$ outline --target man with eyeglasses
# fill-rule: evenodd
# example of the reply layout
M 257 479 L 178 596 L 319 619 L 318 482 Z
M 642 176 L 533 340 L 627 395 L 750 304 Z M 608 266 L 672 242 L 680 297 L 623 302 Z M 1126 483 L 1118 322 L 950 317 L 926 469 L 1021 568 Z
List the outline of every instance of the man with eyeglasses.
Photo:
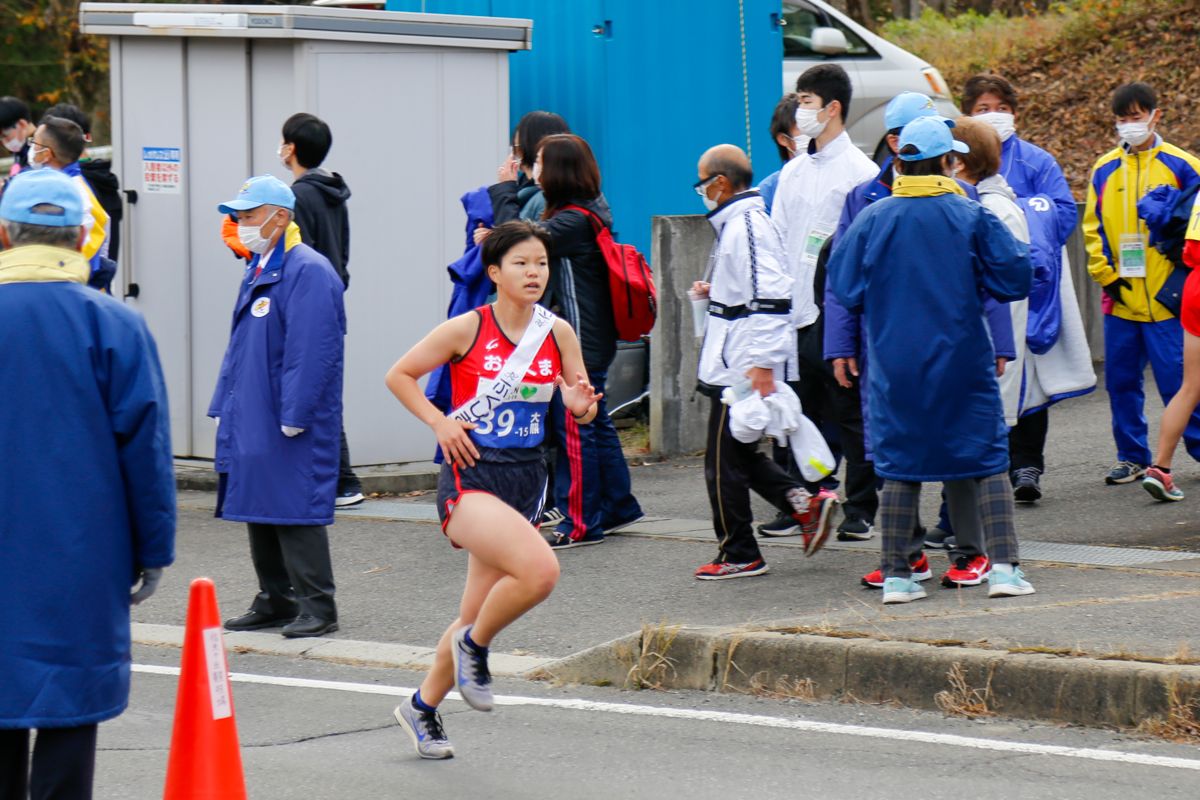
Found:
M 717 558 L 694 571 L 699 580 L 721 580 L 764 574 L 768 569 L 753 533 L 750 489 L 761 495 L 801 528 L 807 555 L 821 548 L 829 532 L 829 513 L 836 501 L 807 492 L 797 479 L 759 450 L 756 443 L 740 442 L 731 432 L 730 407 L 721 400 L 726 387 L 738 387 L 766 398 L 775 393 L 794 345 L 790 315 L 792 284 L 782 240 L 766 211 L 760 194 L 750 189 L 753 179 L 751 164 L 743 151 L 732 145 L 718 145 L 705 152 L 699 163 L 696 190 L 701 197 L 717 237 L 704 281 L 694 283 L 691 296 L 709 301 L 698 373 L 699 391 L 710 398 L 711 405 L 705 461 L 705 475 L 719 548 Z

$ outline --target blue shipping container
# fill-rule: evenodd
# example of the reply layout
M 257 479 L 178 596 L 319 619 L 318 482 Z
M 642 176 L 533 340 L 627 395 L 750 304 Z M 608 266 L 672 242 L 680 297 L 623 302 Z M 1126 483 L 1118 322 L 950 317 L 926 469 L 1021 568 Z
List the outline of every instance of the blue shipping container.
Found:
M 749 151 L 759 179 L 780 168 L 778 153 L 767 129 L 781 91 L 782 41 L 778 24 L 781 0 L 387 0 L 387 10 L 533 19 L 533 50 L 510 54 L 510 111 L 513 126 L 528 110 L 549 110 L 560 114 L 592 145 L 602 171 L 604 192 L 613 208 L 617 236 L 650 255 L 651 216 L 704 212 L 693 189 L 698 157 L 711 145 L 729 142 Z M 495 179 L 485 174 L 479 182 Z

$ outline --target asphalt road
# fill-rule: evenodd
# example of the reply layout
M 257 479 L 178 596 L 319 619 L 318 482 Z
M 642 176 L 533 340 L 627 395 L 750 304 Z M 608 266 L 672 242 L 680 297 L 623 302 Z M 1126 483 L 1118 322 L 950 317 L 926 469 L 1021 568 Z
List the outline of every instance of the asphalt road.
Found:
M 1102 800 L 1134 797 L 1195 798 L 1200 790 L 1200 751 L 1112 733 L 994 720 L 979 723 L 885 707 L 811 703 L 711 694 L 634 692 L 501 681 L 497 694 L 529 699 L 482 715 L 453 700 L 444 705 L 445 724 L 459 755 L 448 762 L 421 762 L 389 715 L 398 697 L 363 692 L 417 686 L 418 674 L 355 667 L 301 663 L 275 657 L 233 655 L 230 670 L 269 679 L 279 675 L 349 684 L 350 691 L 234 682 L 233 689 L 249 795 L 256 800 L 293 800 L 297 798 L 473 797 L 488 798 L 762 798 L 895 796 Z M 130 710 L 101 729 L 96 798 L 102 800 L 157 797 L 162 791 L 177 678 L 136 673 Z M 137 648 L 136 664 L 177 664 L 175 651 Z M 1089 758 L 1061 752 L 1021 752 L 1045 747 L 1102 751 Z M 1148 757 L 1168 760 L 1154 764 L 1128 762 Z M 965 744 L 949 744 L 947 737 L 965 737 Z

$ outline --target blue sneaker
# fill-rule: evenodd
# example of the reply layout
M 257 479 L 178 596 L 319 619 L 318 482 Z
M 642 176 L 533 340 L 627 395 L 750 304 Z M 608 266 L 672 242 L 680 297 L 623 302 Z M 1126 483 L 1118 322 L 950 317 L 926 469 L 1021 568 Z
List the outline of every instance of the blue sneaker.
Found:
M 454 756 L 454 748 L 446 737 L 440 716 L 437 712 L 421 712 L 414 707 L 411 699 L 397 706 L 393 712 L 393 716 L 409 736 L 418 755 L 426 759 L 446 759 Z
M 1033 594 L 1036 590 L 1028 581 L 1024 580 L 1024 573 L 1018 568 L 1014 568 L 1011 573 L 1001 573 L 994 566 L 988 576 L 989 598 L 1021 596 Z
M 884 604 L 893 604 L 906 603 L 927 597 L 927 593 L 920 583 L 912 578 L 888 577 L 883 581 L 883 596 L 882 600 Z
M 1105 479 L 1106 484 L 1111 485 L 1116 485 L 1129 483 L 1134 481 L 1146 474 L 1147 466 L 1128 461 L 1118 461 L 1111 469 Z
M 484 711 L 491 711 L 493 707 L 493 697 L 490 685 L 491 679 L 486 656 L 480 656 L 465 640 L 465 636 L 472 628 L 465 627 L 456 631 L 452 636 L 451 647 L 456 687 L 465 702 L 475 710 Z

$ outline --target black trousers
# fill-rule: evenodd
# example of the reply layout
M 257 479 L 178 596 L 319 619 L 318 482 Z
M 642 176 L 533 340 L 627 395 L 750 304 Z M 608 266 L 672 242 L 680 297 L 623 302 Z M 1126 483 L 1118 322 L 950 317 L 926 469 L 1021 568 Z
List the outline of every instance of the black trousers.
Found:
M 1010 463 L 1010 470 L 1026 467 L 1034 467 L 1043 473 L 1045 469 L 1044 454 L 1048 431 L 1049 412 L 1047 408 L 1019 418 L 1017 425 L 1009 431 Z
M 30 729 L 0 729 L 0 800 L 90 800 L 93 795 L 97 733 L 97 724 L 76 727 L 38 729 L 33 748 L 32 769 L 30 763 Z
M 326 526 L 300 526 L 248 523 L 251 556 L 261 589 L 251 606 L 251 610 L 282 619 L 307 614 L 322 620 L 336 621 L 337 613 L 334 598 L 335 590 L 327 530 Z
M 845 459 L 846 471 L 844 514 L 848 517 L 857 517 L 873 522 L 879 507 L 878 483 L 872 463 L 866 457 L 861 393 L 857 381 L 848 390 L 837 383 L 830 363 L 824 360 L 823 339 L 823 320 L 797 331 L 798 361 L 800 380 L 789 384 L 799 396 L 804 413 L 825 435 L 836 458 Z M 787 448 L 776 447 L 774 459 L 799 479 L 799 471 Z M 818 485 L 805 483 L 809 491 L 815 491 Z
M 340 458 L 337 491 L 338 495 L 353 491 L 362 492 L 361 482 L 352 468 L 346 435 L 343 427 L 340 437 Z
M 759 449 L 757 443 L 743 443 L 733 437 L 728 424 L 728 406 L 712 396 L 705 457 L 705 476 L 713 517 L 713 524 L 719 543 L 718 562 L 749 563 L 762 557 L 752 527 L 753 520 L 749 491 L 753 490 L 781 511 L 790 514 L 794 510 L 786 495 L 801 484 Z

